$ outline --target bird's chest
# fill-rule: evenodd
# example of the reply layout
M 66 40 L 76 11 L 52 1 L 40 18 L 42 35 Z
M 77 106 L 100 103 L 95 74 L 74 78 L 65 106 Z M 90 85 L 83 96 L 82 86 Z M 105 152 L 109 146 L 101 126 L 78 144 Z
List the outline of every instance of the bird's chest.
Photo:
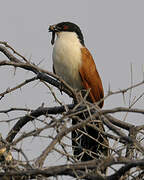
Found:
M 82 89 L 82 85 L 81 78 L 79 73 L 79 69 L 81 65 L 81 51 L 80 46 L 77 45 L 79 44 L 70 41 L 66 41 L 59 39 L 58 39 L 55 44 L 54 46 L 53 53 L 53 58 L 54 68 L 57 75 L 58 75 L 69 84 L 72 88 L 77 89 Z

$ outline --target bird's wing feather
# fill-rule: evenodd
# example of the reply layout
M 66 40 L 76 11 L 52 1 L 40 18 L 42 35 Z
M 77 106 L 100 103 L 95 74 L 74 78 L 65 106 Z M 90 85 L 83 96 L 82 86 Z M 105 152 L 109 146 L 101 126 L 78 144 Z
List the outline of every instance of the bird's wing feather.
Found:
M 82 64 L 79 70 L 83 85 L 85 89 L 90 89 L 90 97 L 92 101 L 93 102 L 97 102 L 101 100 L 104 96 L 103 88 L 102 84 L 101 79 L 96 68 L 96 66 L 94 62 L 93 58 L 90 53 L 88 49 L 87 48 L 83 48 L 81 49 L 82 55 Z M 103 105 L 103 100 L 99 105 L 99 107 L 102 107 Z

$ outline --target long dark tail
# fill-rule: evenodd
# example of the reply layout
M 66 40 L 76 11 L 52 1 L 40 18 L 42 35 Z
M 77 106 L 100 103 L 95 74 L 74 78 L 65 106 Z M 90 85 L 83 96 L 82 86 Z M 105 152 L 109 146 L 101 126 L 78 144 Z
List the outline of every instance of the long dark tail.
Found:
M 100 120 L 96 120 L 98 121 L 92 122 L 89 124 L 93 126 L 92 127 L 88 125 L 85 126 L 72 132 L 72 139 L 73 153 L 76 159 L 82 161 L 86 161 L 96 159 L 94 158 L 99 159 L 105 156 L 105 157 L 109 155 L 108 141 L 106 137 L 106 136 L 101 133 L 105 131 L 104 128 L 103 124 Z M 79 116 L 79 119 L 83 120 L 87 118 L 85 117 L 88 117 L 88 113 L 84 114 L 85 113 L 81 113 Z M 72 124 L 74 125 L 78 123 L 78 119 L 72 119 Z

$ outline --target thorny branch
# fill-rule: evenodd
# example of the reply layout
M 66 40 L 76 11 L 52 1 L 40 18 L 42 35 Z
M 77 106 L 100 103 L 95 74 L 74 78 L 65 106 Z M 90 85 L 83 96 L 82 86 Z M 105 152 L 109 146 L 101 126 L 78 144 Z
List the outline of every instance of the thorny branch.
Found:
M 44 176 L 45 177 L 49 177 L 55 175 L 69 175 L 75 177 L 76 177 L 77 174 L 77 177 L 82 178 L 82 177 L 88 180 L 92 180 L 96 179 L 101 180 L 114 180 L 118 179 L 123 175 L 131 168 L 138 166 L 139 167 L 143 167 L 144 165 L 144 160 L 139 160 L 135 161 L 131 160 L 127 160 L 127 159 L 123 157 L 119 158 L 108 158 L 106 159 L 107 165 L 119 164 L 123 164 L 126 166 L 123 166 L 115 173 L 111 175 L 106 177 L 102 175 L 98 172 L 94 175 L 95 174 L 89 174 L 85 173 L 86 168 L 91 169 L 95 168 L 97 166 L 102 163 L 98 160 L 94 160 L 87 162 L 78 163 L 55 166 L 52 166 L 48 168 L 38 169 L 31 169 L 26 171 L 22 171 L 20 170 L 16 172 L 7 172 L 6 174 L 2 173 L 0 173 L 0 177 L 7 176 L 14 176 L 18 177 L 22 175 L 30 178 L 34 178 L 40 174 Z
M 16 108 L 0 109 L 0 115 L 7 114 L 9 115 L 13 112 L 23 112 L 27 113 L 23 117 L 19 118 L 15 124 L 6 135 L 6 139 L 0 138 L 0 165 L 2 172 L 0 169 L 0 178 L 8 177 L 10 179 L 11 176 L 16 179 L 24 178 L 23 179 L 39 178 L 62 175 L 68 175 L 80 179 L 94 180 L 92 179 L 108 180 L 120 179 L 123 175 L 124 180 L 130 177 L 139 179 L 144 177 L 143 169 L 144 165 L 143 157 L 144 153 L 143 143 L 144 137 L 144 125 L 135 125 L 117 118 L 113 116 L 118 113 L 131 113 L 144 115 L 144 109 L 136 108 L 132 108 L 133 104 L 143 97 L 144 93 L 141 94 L 128 108 L 124 107 L 117 107 L 109 109 L 99 109 L 96 104 L 89 103 L 76 92 L 59 77 L 58 76 L 43 69 L 32 63 L 18 52 L 6 42 L 0 42 L 0 52 L 4 54 L 9 60 L 0 61 L 0 67 L 6 66 L 10 66 L 30 71 L 36 75 L 28 79 L 14 87 L 6 89 L 4 92 L 0 92 L 0 100 L 5 97 L 5 95 L 13 91 L 14 92 L 18 89 L 36 80 L 40 80 L 51 85 L 56 87 L 61 91 L 65 92 L 69 96 L 76 99 L 80 104 L 70 104 L 51 107 L 45 107 L 43 105 L 34 110 L 30 108 L 22 108 L 18 107 Z M 102 134 L 107 136 L 112 143 L 109 145 L 110 153 L 110 157 L 103 157 L 103 159 L 84 162 L 78 162 L 72 154 L 67 149 L 69 146 L 71 149 L 71 144 L 64 143 L 63 138 L 70 138 L 68 133 L 85 126 L 86 124 L 97 130 Z M 17 144 L 32 136 L 33 137 L 46 138 L 47 142 L 46 146 L 41 148 L 36 158 L 32 161 L 27 157 L 22 149 L 16 148 Z M 55 151 L 62 156 L 69 157 L 67 164 L 54 166 L 44 167 L 44 163 L 53 151 Z M 115 92 L 110 90 L 104 99 L 108 98 L 112 95 L 120 94 L 124 94 L 130 91 L 130 98 L 132 95 L 132 89 L 139 87 L 144 85 L 144 80 L 136 84 L 133 84 L 129 87 Z M 39 122 L 43 123 L 42 127 L 36 127 L 32 130 L 21 134 L 21 130 L 30 122 L 34 122 L 35 119 L 35 124 Z M 104 123 L 108 130 L 107 132 L 100 130 L 93 122 L 95 118 Z M 25 160 L 14 159 L 12 152 L 16 151 L 21 154 Z M 89 116 L 84 120 L 79 119 L 77 115 L 83 112 L 89 113 Z M 77 117 L 78 121 L 77 125 L 68 125 L 72 117 Z M 55 130 L 56 134 L 46 136 L 41 134 L 45 131 L 49 132 L 51 129 Z M 108 168 L 114 173 L 105 175 L 101 174 L 101 170 Z M 63 149 L 59 149 L 55 146 L 60 144 Z M 122 165 L 117 169 L 116 165 Z M 130 151 L 125 153 L 128 149 L 130 147 Z M 55 100 L 57 99 L 54 93 L 51 93 L 55 96 Z M 131 169 L 135 167 L 135 170 Z

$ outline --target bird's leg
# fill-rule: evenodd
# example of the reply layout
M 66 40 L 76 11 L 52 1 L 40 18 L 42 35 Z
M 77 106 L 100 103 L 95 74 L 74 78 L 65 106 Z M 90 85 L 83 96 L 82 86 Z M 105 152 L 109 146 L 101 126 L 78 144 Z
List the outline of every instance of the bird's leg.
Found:
M 59 89 L 61 94 L 64 94 L 62 93 L 65 87 L 64 83 L 62 82 L 60 82 L 60 84 Z

